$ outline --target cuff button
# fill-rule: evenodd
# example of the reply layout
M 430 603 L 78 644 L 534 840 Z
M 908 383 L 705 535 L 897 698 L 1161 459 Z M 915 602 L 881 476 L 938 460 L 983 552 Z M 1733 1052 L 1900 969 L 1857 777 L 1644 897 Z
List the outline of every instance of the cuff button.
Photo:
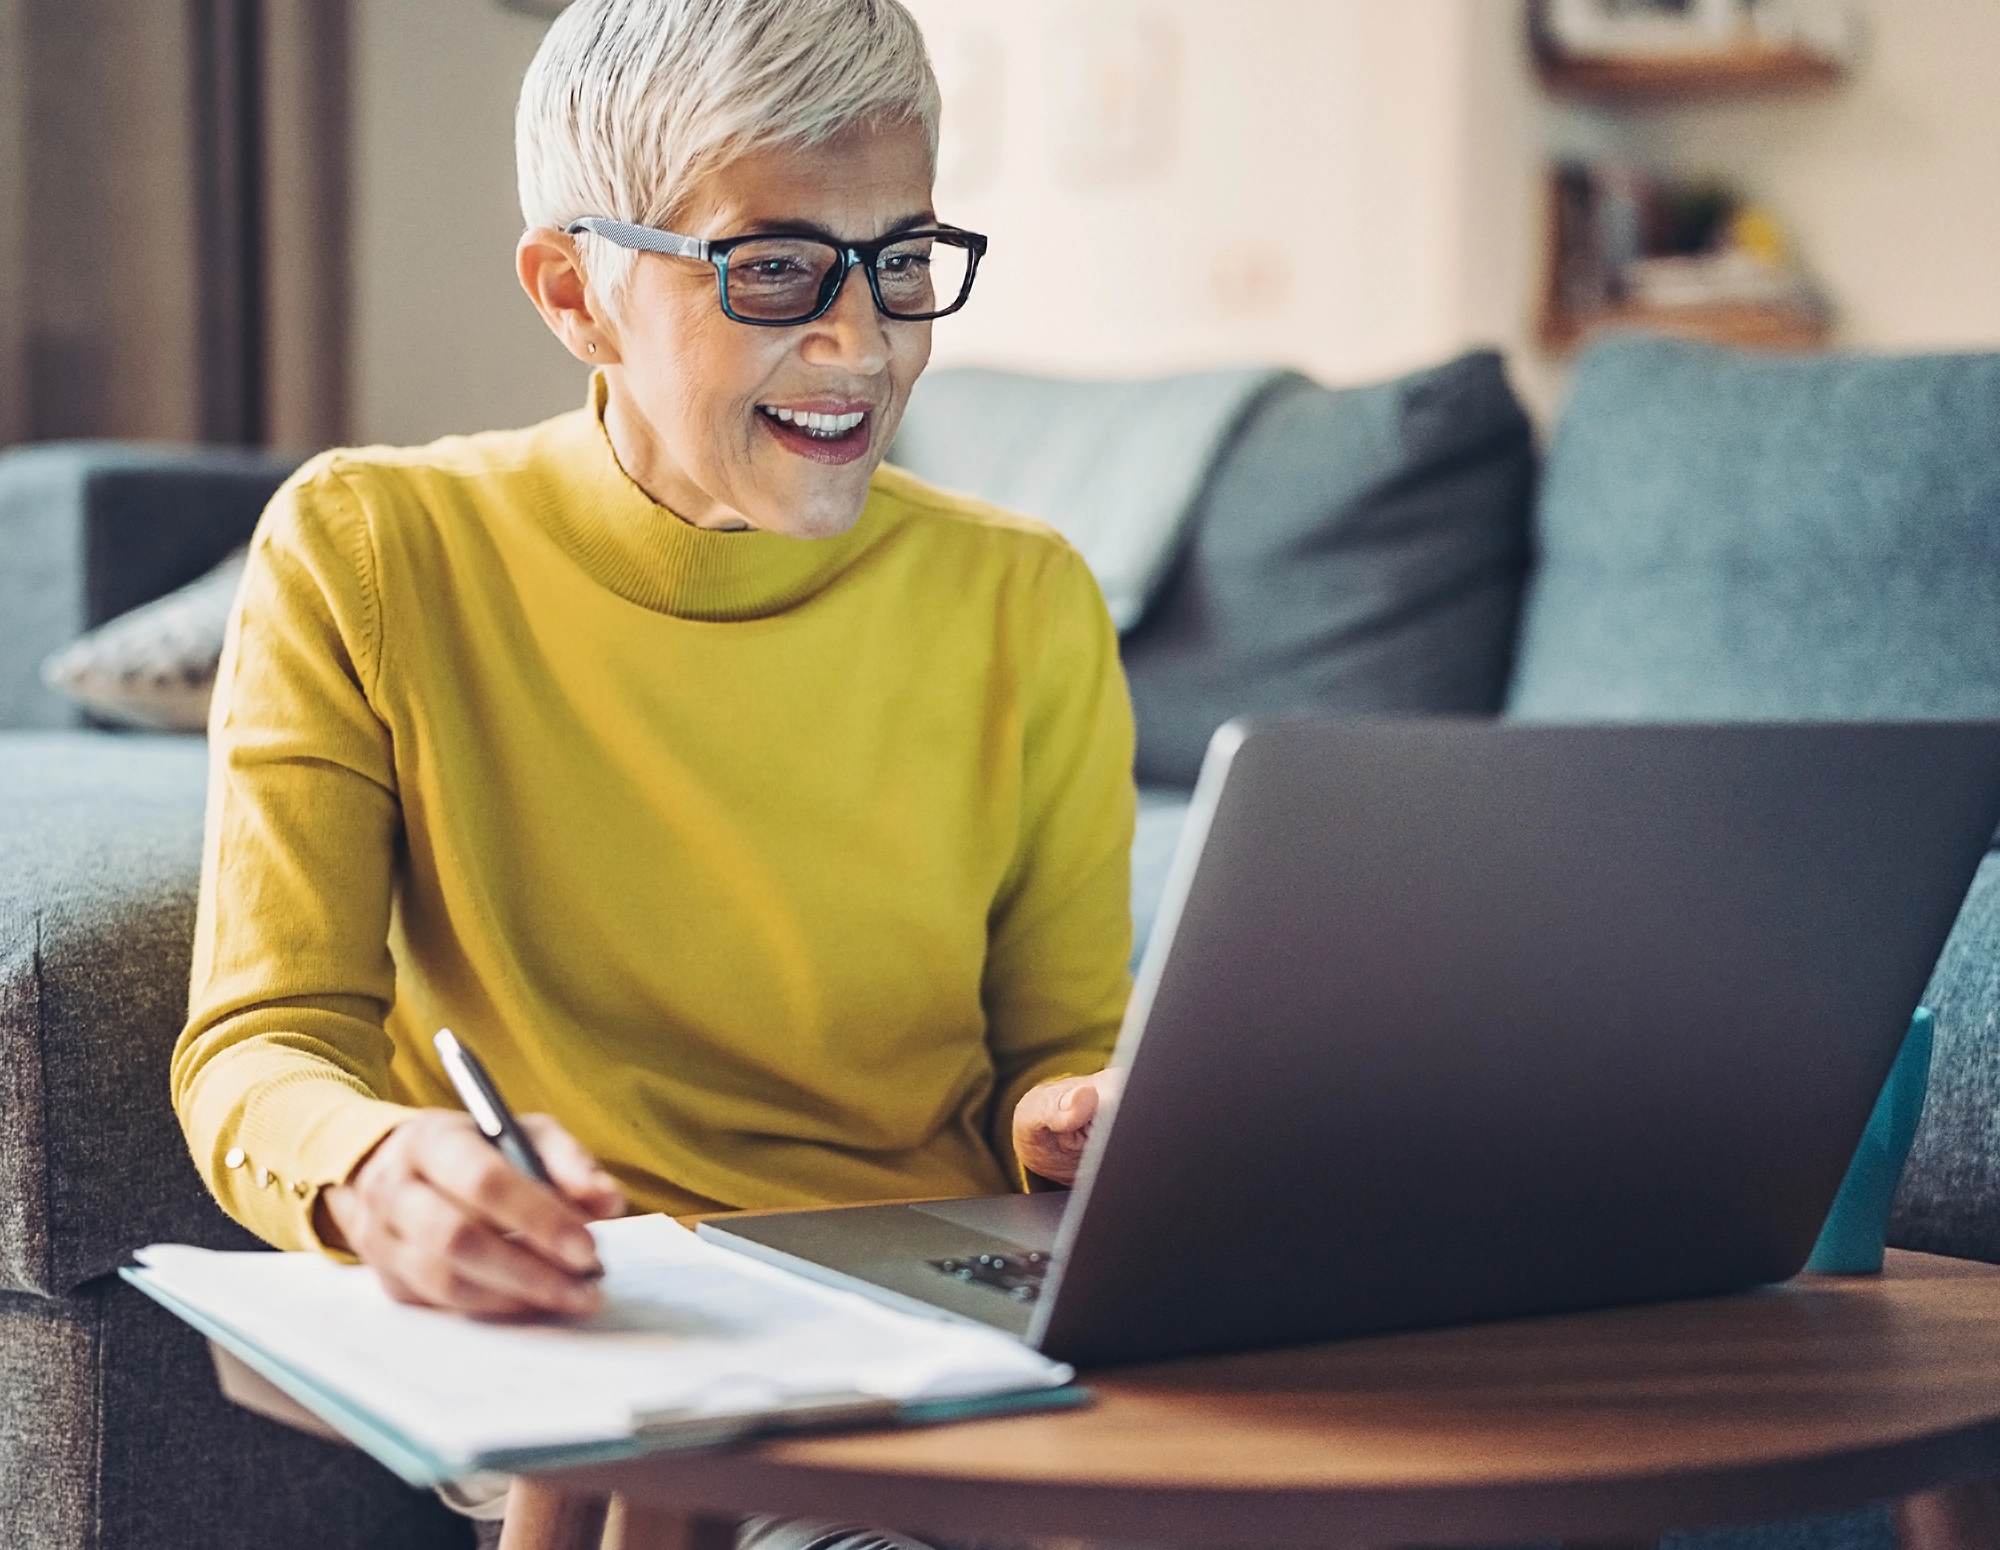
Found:
M 224 1162 L 226 1167 L 233 1170 L 241 1168 L 246 1163 L 246 1155 L 241 1147 L 232 1147 L 225 1155 Z

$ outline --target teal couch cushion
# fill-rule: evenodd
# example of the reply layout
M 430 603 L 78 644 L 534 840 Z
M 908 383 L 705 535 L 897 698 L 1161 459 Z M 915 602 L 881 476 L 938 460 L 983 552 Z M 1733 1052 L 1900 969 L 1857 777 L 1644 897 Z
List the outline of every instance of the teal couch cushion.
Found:
M 2000 716 L 2000 355 L 1773 357 L 1630 335 L 1596 346 L 1579 364 L 1545 469 L 1534 523 L 1536 555 L 1506 707 L 1515 716 L 1573 719 Z

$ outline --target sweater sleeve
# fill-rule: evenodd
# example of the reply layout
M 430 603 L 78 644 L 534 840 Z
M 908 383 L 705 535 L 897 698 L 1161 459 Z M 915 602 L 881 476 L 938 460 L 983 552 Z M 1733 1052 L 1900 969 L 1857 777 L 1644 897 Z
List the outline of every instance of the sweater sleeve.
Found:
M 999 892 L 991 919 L 982 994 L 996 1078 L 991 1139 L 1011 1177 L 1023 1178 L 1012 1148 L 1012 1114 L 1023 1094 L 1044 1080 L 1099 1071 L 1110 1059 L 1130 991 L 1130 855 L 1135 818 L 1133 721 L 1114 630 L 1097 584 L 1078 555 L 1068 551 L 1047 614 L 1040 619 L 1044 646 L 1024 704 L 1021 824 L 1015 860 Z
M 210 721 L 210 774 L 189 1015 L 172 1063 L 172 1096 L 197 1168 L 226 1212 L 281 1249 L 318 1247 L 310 1221 L 320 1189 L 345 1180 L 359 1160 L 411 1110 L 391 1102 L 391 1045 L 382 1025 L 395 990 L 388 943 L 394 858 L 401 822 L 389 732 L 370 703 L 383 654 L 372 545 L 363 511 L 332 463 L 318 459 L 278 492 L 259 527 L 226 639 Z

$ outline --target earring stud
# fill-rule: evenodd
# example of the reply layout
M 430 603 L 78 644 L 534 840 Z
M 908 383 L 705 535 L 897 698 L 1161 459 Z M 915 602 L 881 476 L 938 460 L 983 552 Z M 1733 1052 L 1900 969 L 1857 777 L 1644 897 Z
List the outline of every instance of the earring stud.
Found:
M 595 342 L 587 343 L 587 354 L 596 355 L 598 347 Z

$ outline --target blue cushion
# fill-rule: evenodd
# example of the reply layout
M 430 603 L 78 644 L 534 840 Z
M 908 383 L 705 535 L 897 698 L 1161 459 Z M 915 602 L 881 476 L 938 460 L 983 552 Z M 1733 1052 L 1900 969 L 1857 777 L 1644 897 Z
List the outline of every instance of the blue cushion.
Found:
M 1547 464 L 1536 516 L 1537 564 L 1528 592 L 1507 709 L 1514 715 L 1551 718 L 2000 716 L 2000 355 L 1772 357 L 1628 335 L 1599 345 L 1580 363 Z

